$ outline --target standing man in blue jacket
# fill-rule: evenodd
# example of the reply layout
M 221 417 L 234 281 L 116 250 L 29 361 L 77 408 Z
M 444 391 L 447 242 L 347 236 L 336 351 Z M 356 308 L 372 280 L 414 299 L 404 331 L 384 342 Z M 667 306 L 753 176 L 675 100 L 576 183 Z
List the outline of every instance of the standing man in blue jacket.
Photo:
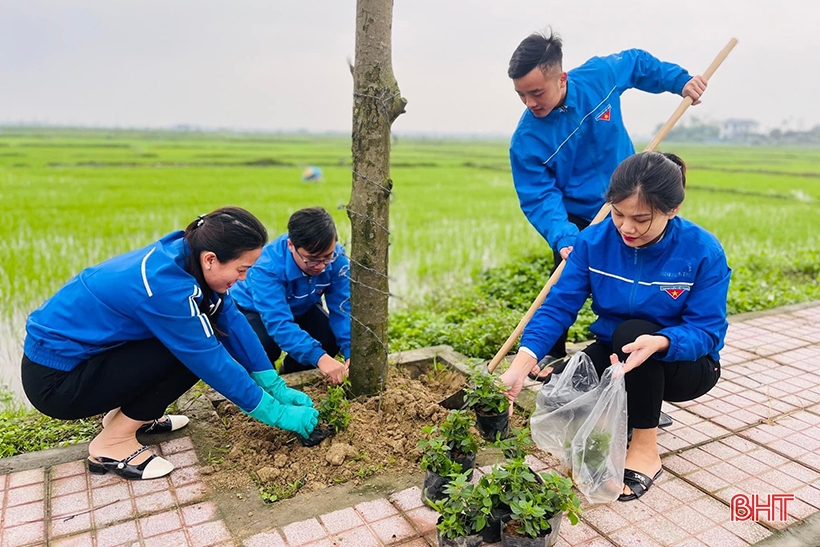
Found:
M 236 284 L 231 294 L 255 331 L 272 362 L 276 362 L 283 350 L 287 353 L 280 370 L 281 374 L 317 368 L 334 384 L 341 384 L 349 371 L 350 347 L 350 299 L 349 262 L 342 247 L 338 242 L 336 226 L 331 216 L 323 208 L 316 207 L 298 210 L 289 219 L 288 232 L 264 247 L 261 257 L 249 271 L 245 280 Z M 340 352 L 346 361 L 340 362 L 334 358 Z M 322 305 L 322 296 L 327 305 L 327 312 Z
M 556 266 L 570 255 L 580 230 L 588 226 L 603 204 L 610 177 L 619 163 L 636 152 L 622 120 L 620 97 L 625 90 L 635 88 L 652 93 L 669 92 L 692 98 L 694 104 L 698 104 L 707 82 L 700 76 L 693 77 L 678 65 L 660 61 L 645 51 L 633 49 L 605 57 L 594 57 L 570 72 L 564 72 L 562 66 L 562 42 L 559 36 L 551 33 L 533 33 L 521 42 L 511 57 L 508 73 L 521 100 L 527 107 L 511 140 L 510 157 L 514 185 L 524 214 L 553 250 Z M 566 356 L 566 332 L 557 341 L 544 362 L 545 368 Z

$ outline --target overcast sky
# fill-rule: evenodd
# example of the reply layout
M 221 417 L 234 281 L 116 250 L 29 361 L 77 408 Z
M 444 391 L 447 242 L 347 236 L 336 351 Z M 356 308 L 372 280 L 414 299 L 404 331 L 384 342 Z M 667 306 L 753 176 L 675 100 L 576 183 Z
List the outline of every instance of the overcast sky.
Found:
M 350 131 L 352 81 L 345 59 L 354 56 L 355 0 L 0 0 L 0 124 L 16 122 L 108 126 L 166 127 L 178 124 L 260 130 Z M 702 72 L 732 36 L 740 39 L 737 47 L 711 81 L 703 104 L 686 114 L 713 119 L 752 118 L 767 128 L 783 126 L 808 129 L 820 122 L 820 109 L 816 105 L 820 88 L 820 32 L 817 2 L 807 0 L 445 0 L 394 0 L 393 67 L 403 95 L 409 100 L 407 112 L 393 124 L 396 132 L 511 134 L 523 109 L 505 72 L 512 51 L 526 35 L 550 25 L 564 38 L 564 69 L 579 65 L 588 58 L 635 47 L 681 65 L 694 74 Z M 680 98 L 629 91 L 623 97 L 628 127 L 634 138 L 649 134 L 675 110 Z

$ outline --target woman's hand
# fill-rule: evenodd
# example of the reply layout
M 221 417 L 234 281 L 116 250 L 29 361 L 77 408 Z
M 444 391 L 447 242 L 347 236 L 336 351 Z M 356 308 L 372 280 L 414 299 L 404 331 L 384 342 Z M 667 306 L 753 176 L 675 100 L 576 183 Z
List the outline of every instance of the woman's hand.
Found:
M 513 412 L 513 403 L 523 387 L 524 380 L 537 363 L 535 358 L 525 353 L 518 353 L 514 359 L 508 370 L 503 373 L 500 378 L 503 383 L 507 388 L 506 394 L 510 402 L 510 407 L 509 412 L 511 416 Z
M 340 362 L 326 353 L 318 360 L 318 367 L 323 374 L 327 377 L 332 384 L 337 385 L 342 384 L 348 372 L 348 364 Z
M 622 347 L 623 352 L 629 354 L 624 365 L 623 372 L 626 373 L 639 366 L 655 353 L 662 353 L 668 350 L 669 346 L 669 339 L 661 335 L 647 335 L 638 336 L 635 341 Z M 614 363 L 618 363 L 616 355 Z

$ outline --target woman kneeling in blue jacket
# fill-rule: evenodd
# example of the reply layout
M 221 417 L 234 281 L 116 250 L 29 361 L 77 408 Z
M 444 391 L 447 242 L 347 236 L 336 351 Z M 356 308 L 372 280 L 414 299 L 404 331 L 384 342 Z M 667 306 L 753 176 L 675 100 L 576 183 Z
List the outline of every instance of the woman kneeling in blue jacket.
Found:
M 597 340 L 583 351 L 592 359 L 599 376 L 609 365 L 624 361 L 629 425 L 634 432 L 626 457 L 625 487 L 619 501 L 628 501 L 642 496 L 663 471 L 657 445 L 657 428 L 663 400 L 679 402 L 698 398 L 714 387 L 720 375 L 719 354 L 727 328 L 726 303 L 731 272 L 721 246 L 713 235 L 677 215 L 684 199 L 685 165 L 676 155 L 647 152 L 628 157 L 615 169 L 605 198 L 612 207 L 612 219 L 589 227 L 580 234 L 561 277 L 524 331 L 520 350 L 509 369 L 501 376 L 513 400 L 522 388 L 524 378 L 531 372 L 538 373 L 537 361 L 544 357 L 562 332 L 572 324 L 588 296 L 592 297 L 592 308 L 598 318 L 589 328 Z
M 88 471 L 101 474 L 111 471 L 127 479 L 150 479 L 165 476 L 173 470 L 173 464 L 155 455 L 137 441 L 136 433 L 157 433 L 179 429 L 189 423 L 185 416 L 162 416 L 167 406 L 201 379 L 260 422 L 308 436 L 316 425 L 317 414 L 308 395 L 288 388 L 276 372 L 253 331 L 228 294 L 228 289 L 247 274 L 268 239 L 266 229 L 251 213 L 240 208 L 227 207 L 199 217 L 183 231 L 174 232 L 144 248 L 114 258 L 82 271 L 28 317 L 22 364 L 23 389 L 36 409 L 57 419 L 79 419 L 109 411 L 103 421 L 103 429 L 89 444 Z

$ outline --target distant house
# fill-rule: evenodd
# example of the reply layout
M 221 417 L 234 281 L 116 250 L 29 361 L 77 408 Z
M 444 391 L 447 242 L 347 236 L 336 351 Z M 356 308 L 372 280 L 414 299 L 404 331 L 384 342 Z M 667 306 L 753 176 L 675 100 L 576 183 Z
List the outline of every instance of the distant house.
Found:
M 741 141 L 745 140 L 751 135 L 758 132 L 759 124 L 757 121 L 748 119 L 735 119 L 732 118 L 721 121 L 719 138 L 722 140 L 733 141 Z

